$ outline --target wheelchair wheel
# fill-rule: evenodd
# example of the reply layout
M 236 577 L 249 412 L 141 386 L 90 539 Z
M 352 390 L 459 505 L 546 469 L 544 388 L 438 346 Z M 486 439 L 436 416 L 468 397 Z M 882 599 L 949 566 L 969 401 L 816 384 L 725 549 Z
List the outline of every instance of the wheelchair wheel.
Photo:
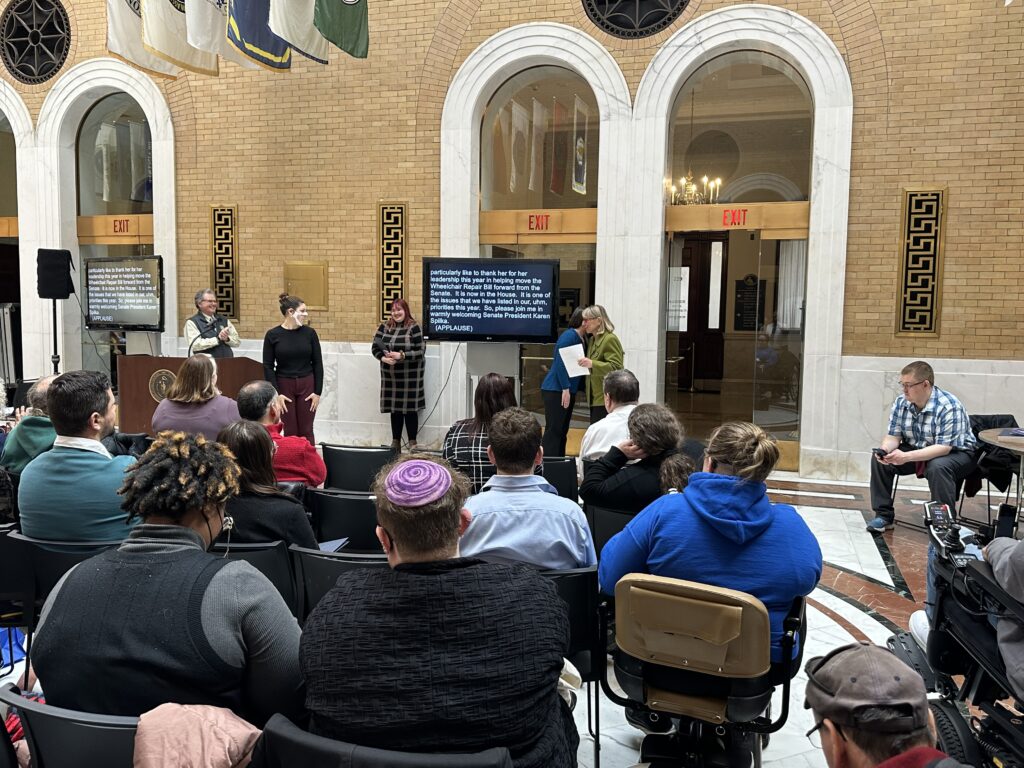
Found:
M 939 749 L 958 762 L 974 765 L 981 765 L 983 756 L 967 722 L 961 715 L 955 704 L 946 700 L 930 701 L 930 709 L 935 719 Z

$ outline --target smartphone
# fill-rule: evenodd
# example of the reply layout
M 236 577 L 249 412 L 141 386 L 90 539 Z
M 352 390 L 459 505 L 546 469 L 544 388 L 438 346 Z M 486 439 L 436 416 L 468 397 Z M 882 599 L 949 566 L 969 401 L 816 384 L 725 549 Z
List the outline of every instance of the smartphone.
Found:
M 872 449 L 872 451 L 878 458 L 883 458 L 889 454 L 885 449 L 878 447 Z

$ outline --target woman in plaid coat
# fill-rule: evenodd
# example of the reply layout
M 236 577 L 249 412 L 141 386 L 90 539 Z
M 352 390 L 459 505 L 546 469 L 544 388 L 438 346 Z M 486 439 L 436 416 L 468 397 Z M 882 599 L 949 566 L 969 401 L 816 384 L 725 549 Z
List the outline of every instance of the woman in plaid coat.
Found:
M 377 328 L 370 352 L 380 361 L 381 375 L 380 408 L 381 413 L 391 413 L 392 447 L 396 452 L 400 451 L 403 421 L 408 437 L 410 451 L 417 450 L 418 411 L 425 408 L 424 379 L 424 366 L 425 350 L 422 331 L 412 316 L 407 302 L 401 298 L 397 298 L 392 302 L 391 317 Z

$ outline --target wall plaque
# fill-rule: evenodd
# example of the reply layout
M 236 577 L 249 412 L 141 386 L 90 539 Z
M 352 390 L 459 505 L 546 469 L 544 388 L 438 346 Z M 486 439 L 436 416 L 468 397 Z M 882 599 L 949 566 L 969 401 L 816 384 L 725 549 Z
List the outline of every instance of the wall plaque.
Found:
M 385 321 L 390 314 L 391 304 L 393 300 L 404 296 L 404 277 L 407 243 L 407 204 L 399 202 L 381 202 L 378 206 L 378 231 L 380 284 L 378 310 L 381 322 Z
M 735 281 L 734 324 L 733 331 L 756 331 L 762 325 L 764 316 L 766 281 L 758 279 L 756 275 L 751 273 L 739 280 Z
M 941 294 L 945 189 L 903 189 L 902 206 L 900 285 L 896 334 L 938 335 Z
M 218 311 L 236 322 L 239 318 L 239 305 L 237 291 L 237 206 L 211 206 L 211 257 L 212 287 L 219 301 Z

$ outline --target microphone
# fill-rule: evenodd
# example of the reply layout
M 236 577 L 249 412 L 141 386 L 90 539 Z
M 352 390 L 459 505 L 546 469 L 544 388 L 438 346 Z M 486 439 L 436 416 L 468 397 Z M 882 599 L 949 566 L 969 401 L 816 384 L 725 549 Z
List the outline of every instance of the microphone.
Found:
M 211 328 L 218 334 L 223 328 L 228 327 L 226 323 L 221 324 L 225 319 L 215 313 L 213 322 L 211 323 L 196 336 L 189 345 L 186 357 L 191 357 L 193 345 L 201 338 L 209 338 L 208 333 Z

